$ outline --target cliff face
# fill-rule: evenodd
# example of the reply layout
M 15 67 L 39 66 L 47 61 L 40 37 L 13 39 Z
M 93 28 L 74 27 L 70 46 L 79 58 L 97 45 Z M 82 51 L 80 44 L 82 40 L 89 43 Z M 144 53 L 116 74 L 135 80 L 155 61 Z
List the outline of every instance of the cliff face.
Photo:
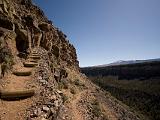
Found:
M 17 55 L 22 57 L 23 56 L 27 56 L 27 53 L 31 51 L 33 47 L 42 47 L 47 50 L 51 60 L 51 62 L 54 58 L 54 62 L 63 67 L 69 67 L 73 68 L 77 70 L 79 69 L 79 64 L 77 60 L 76 50 L 75 50 L 74 46 L 70 44 L 66 37 L 66 35 L 62 33 L 59 29 L 53 26 L 52 22 L 47 19 L 44 14 L 42 10 L 38 7 L 32 4 L 31 0 L 1 0 L 0 3 L 0 36 L 1 42 L 0 46 L 4 49 L 7 48 L 7 54 L 12 54 L 10 55 L 15 56 Z M 3 58 L 0 58 L 1 63 L 5 61 Z M 13 57 L 13 62 L 15 58 L 16 57 Z

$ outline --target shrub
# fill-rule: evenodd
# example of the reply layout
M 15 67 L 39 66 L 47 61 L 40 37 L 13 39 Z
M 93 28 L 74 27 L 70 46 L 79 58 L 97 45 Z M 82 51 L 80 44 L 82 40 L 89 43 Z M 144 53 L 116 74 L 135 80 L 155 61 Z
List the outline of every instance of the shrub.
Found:
M 63 82 L 62 80 L 63 87 L 64 89 L 68 89 L 69 88 L 69 84 L 68 81 L 64 80 Z
M 62 98 L 64 104 L 68 99 L 69 99 L 67 95 L 63 94 L 62 93 Z
M 63 82 L 58 82 L 58 89 L 63 89 L 64 87 L 62 83 Z
M 79 79 L 76 79 L 74 82 L 75 85 L 79 86 L 81 83 Z
M 68 89 L 69 87 L 69 82 L 66 80 L 62 80 L 58 82 L 58 88 L 61 89 Z
M 70 90 L 70 91 L 72 94 L 76 94 L 76 90 L 73 86 Z
M 74 82 L 74 83 L 76 86 L 80 86 L 85 87 L 84 83 L 83 83 L 78 79 L 77 78 Z
M 99 103 L 97 100 L 95 100 L 91 103 L 92 105 L 92 113 L 97 117 L 99 117 L 102 113 Z

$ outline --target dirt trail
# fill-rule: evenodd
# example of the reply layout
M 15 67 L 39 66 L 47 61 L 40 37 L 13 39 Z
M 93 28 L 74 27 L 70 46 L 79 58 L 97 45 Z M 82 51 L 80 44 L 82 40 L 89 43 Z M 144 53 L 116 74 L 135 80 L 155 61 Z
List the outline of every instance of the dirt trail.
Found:
M 91 98 L 94 98 L 98 100 L 100 104 L 103 109 L 103 114 L 106 116 L 107 120 L 118 120 L 118 118 L 115 112 L 104 99 L 105 99 L 104 95 L 102 99 L 102 96 L 98 96 L 98 97 L 97 99 L 97 94 L 101 94 L 102 93 L 97 93 L 96 89 L 89 83 L 86 83 L 86 86 L 88 86 L 88 89 L 85 89 L 78 93 L 74 95 L 75 96 L 71 99 L 69 104 L 68 105 L 70 110 L 68 111 L 71 111 L 72 115 L 72 119 L 75 120 L 89 120 L 94 119 L 94 120 L 97 118 L 94 118 L 88 114 L 91 114 L 86 111 L 88 111 L 86 107 L 84 106 L 88 106 L 86 105 L 92 101 L 89 100 L 94 100 Z M 83 100 L 83 104 L 82 102 Z
M 25 114 L 25 110 L 31 106 L 33 102 L 33 98 L 26 98 L 28 99 L 18 100 L 12 101 L 0 100 L 0 120 L 22 120 L 26 119 L 25 116 L 26 116 Z M 27 90 L 27 83 L 32 80 L 32 76 L 17 76 L 13 74 L 9 74 L 11 75 L 6 76 L 3 81 L 4 81 L 4 86 L 2 88 L 3 90 L 8 91 L 26 90 Z M 33 68 L 29 68 L 21 67 L 20 65 L 16 65 L 16 66 L 15 70 L 20 71 L 32 71 Z
M 115 113 L 115 111 L 113 111 L 113 110 L 109 105 L 109 103 L 104 100 L 103 99 L 105 98 L 100 98 L 98 99 L 101 104 L 102 107 L 104 111 L 104 115 L 107 116 L 108 119 L 111 120 L 118 120 L 118 118 Z
M 84 120 L 82 113 L 78 110 L 80 110 L 80 108 L 78 108 L 78 102 L 83 98 L 80 96 L 84 93 L 86 93 L 86 91 L 83 91 L 79 93 L 75 96 L 74 97 L 74 98 L 71 103 L 70 106 L 70 108 L 72 112 L 73 116 L 72 115 L 73 120 Z

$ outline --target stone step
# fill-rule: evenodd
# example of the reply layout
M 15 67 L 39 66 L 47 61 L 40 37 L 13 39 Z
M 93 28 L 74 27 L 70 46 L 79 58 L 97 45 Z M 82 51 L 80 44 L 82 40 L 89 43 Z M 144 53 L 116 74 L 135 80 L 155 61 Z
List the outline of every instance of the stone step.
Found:
M 30 71 L 14 71 L 13 74 L 17 76 L 29 76 L 33 73 Z
M 30 55 L 33 57 L 41 57 L 38 55 Z
M 30 54 L 38 54 L 38 52 L 33 52 Z
M 28 61 L 34 63 L 38 63 L 38 60 L 33 59 L 29 59 Z
M 34 59 L 40 59 L 40 56 L 29 56 L 29 58 Z
M 39 54 L 30 54 L 33 56 L 39 56 Z
M 22 99 L 26 98 L 31 97 L 35 94 L 35 90 L 25 90 L 11 91 L 2 91 L 4 90 L 0 91 L 0 97 L 1 99 L 10 100 Z
M 32 50 L 32 53 L 37 53 L 39 51 L 36 50 Z
M 41 56 L 38 54 L 32 54 L 29 56 Z
M 38 54 L 38 52 L 31 52 L 31 54 Z
M 38 65 L 38 63 L 32 62 L 27 62 L 23 63 L 24 65 L 24 67 L 34 67 Z
M 38 52 L 36 51 L 32 51 L 31 54 L 38 54 Z

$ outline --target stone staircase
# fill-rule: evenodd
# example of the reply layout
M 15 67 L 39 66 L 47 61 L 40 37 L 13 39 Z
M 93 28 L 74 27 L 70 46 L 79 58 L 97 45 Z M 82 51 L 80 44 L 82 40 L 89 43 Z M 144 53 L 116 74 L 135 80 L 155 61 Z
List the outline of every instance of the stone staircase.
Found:
M 34 50 L 32 52 L 26 61 L 26 62 L 23 63 L 23 67 L 20 69 L 13 71 L 12 74 L 13 74 L 15 79 L 9 81 L 11 82 L 8 85 L 8 87 L 1 90 L 0 91 L 0 98 L 4 100 L 8 100 L 10 101 L 15 100 L 24 99 L 32 96 L 35 95 L 35 90 L 31 89 L 26 89 L 24 84 L 26 83 L 23 83 L 25 78 L 29 77 L 31 76 L 33 71 L 34 67 L 38 66 L 38 62 L 40 58 L 40 57 L 37 52 L 38 51 Z M 18 84 L 23 84 L 20 86 L 18 86 Z M 32 78 L 28 78 L 30 79 Z M 9 87 L 10 86 L 12 87 Z

